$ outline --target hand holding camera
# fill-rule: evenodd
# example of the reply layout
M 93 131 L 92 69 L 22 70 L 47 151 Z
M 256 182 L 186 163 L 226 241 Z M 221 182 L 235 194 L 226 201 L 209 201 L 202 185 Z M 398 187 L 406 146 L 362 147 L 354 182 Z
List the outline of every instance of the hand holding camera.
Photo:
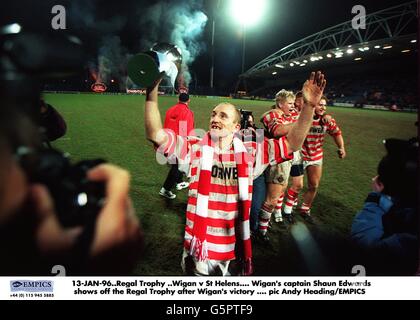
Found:
M 255 127 L 254 118 L 252 112 L 253 111 L 251 111 L 240 109 L 241 118 L 240 121 L 241 129 L 246 129 L 253 128 Z
M 0 57 L 5 63 L 0 64 L 0 95 L 2 99 L 0 134 L 1 159 L 5 165 L 0 173 L 1 183 L 7 187 L 2 194 L 4 205 L 0 209 L 0 223 L 2 240 L 0 250 L 5 261 L 1 265 L 0 274 L 50 275 L 52 265 L 61 264 L 72 274 L 129 274 L 141 253 L 142 236 L 129 196 L 129 176 L 126 171 L 99 159 L 82 161 L 73 165 L 65 154 L 41 144 L 40 104 L 42 81 L 75 74 L 81 70 L 85 60 L 81 44 L 73 37 L 16 32 L 10 32 L 10 27 L 0 28 Z
M 87 175 L 89 180 L 105 184 L 105 188 L 106 201 L 96 220 L 96 231 L 91 250 L 91 255 L 98 255 L 110 249 L 117 248 L 128 243 L 139 245 L 142 241 L 142 235 L 140 231 L 140 226 L 133 207 L 129 194 L 130 176 L 128 172 L 116 166 L 108 164 L 101 164 L 88 171 Z M 135 246 L 135 251 L 139 246 Z
M 78 262 L 84 269 L 75 271 L 102 273 L 127 272 L 131 266 L 138 258 L 140 253 L 138 249 L 142 243 L 142 236 L 139 223 L 136 217 L 128 194 L 129 190 L 129 176 L 128 172 L 116 166 L 108 164 L 100 164 L 87 172 L 87 178 L 91 181 L 105 186 L 104 205 L 92 221 L 94 231 L 92 235 L 91 244 L 86 248 L 82 248 L 87 256 L 81 257 L 87 261 Z M 30 187 L 31 196 L 38 219 L 38 224 L 34 235 L 41 252 L 47 255 L 57 254 L 62 255 L 71 254 L 89 226 L 79 225 L 65 228 L 60 222 L 53 199 L 45 186 L 41 184 L 35 184 Z M 107 259 L 107 264 L 103 263 L 103 259 Z M 116 258 L 110 260 L 110 256 Z

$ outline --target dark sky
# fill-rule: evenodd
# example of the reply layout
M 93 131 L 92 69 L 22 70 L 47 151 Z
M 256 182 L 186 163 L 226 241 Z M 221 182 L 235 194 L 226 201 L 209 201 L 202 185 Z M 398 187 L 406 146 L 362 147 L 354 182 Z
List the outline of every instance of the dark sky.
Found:
M 246 39 L 246 47 L 245 70 L 251 67 L 266 57 L 287 45 L 327 28 L 352 19 L 351 9 L 355 5 L 364 5 L 368 14 L 389 7 L 400 4 L 402 0 L 376 0 L 372 1 L 364 0 L 320 0 L 316 1 L 306 0 L 269 0 L 270 10 L 264 19 L 256 26 L 247 30 Z M 224 48 L 225 54 L 220 54 L 219 48 L 216 63 L 217 70 L 216 74 L 218 81 L 224 81 L 224 77 L 230 74 L 238 75 L 241 71 L 242 43 L 235 26 L 226 18 L 221 21 L 218 29 L 217 46 Z M 226 85 L 232 84 L 227 80 Z
M 143 49 L 141 45 L 141 40 L 148 32 L 148 28 L 139 20 L 143 19 L 139 12 L 152 5 L 153 1 L 131 0 L 107 1 L 100 0 L 30 1 L 15 0 L 7 5 L 3 4 L 0 15 L 2 23 L 6 22 L 19 21 L 29 28 L 41 30 L 51 29 L 51 7 L 59 3 L 70 9 L 74 3 L 79 3 L 79 13 L 93 18 L 94 26 L 87 27 L 79 23 L 72 17 L 68 17 L 68 31 L 79 35 L 84 41 L 93 56 L 97 53 L 103 35 L 118 35 L 121 39 L 121 44 L 128 53 L 135 53 Z M 401 0 L 267 0 L 269 6 L 266 14 L 260 23 L 254 27 L 247 29 L 246 38 L 246 47 L 245 70 L 279 49 L 302 38 L 324 29 L 349 20 L 353 17 L 351 10 L 354 5 L 364 5 L 368 14 L 401 3 Z M 218 0 L 192 1 L 194 9 L 203 11 L 208 16 L 208 21 L 199 39 L 204 48 L 190 68 L 193 79 L 191 85 L 208 86 L 211 61 L 210 46 L 212 18 L 216 21 L 215 54 L 215 86 L 222 88 L 233 88 L 241 70 L 242 48 L 242 40 L 241 27 L 234 23 L 227 12 L 227 0 L 221 0 L 219 9 L 215 10 Z M 191 1 L 185 0 L 163 0 L 159 2 L 184 4 Z M 110 22 L 115 22 L 116 27 L 110 27 Z M 68 14 L 74 11 L 68 10 Z

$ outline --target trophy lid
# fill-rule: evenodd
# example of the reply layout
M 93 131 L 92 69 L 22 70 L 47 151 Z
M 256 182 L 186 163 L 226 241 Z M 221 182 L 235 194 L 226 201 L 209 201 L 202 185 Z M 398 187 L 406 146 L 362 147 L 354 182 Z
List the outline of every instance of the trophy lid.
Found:
M 127 68 L 130 79 L 137 85 L 144 87 L 148 87 L 152 85 L 155 80 L 159 78 L 159 68 L 155 58 L 154 58 L 149 51 L 148 53 L 140 53 L 132 57 L 128 62 Z
M 152 47 L 151 51 L 146 52 L 135 55 L 129 60 L 127 68 L 128 68 L 128 74 L 131 80 L 136 84 L 143 87 L 149 87 L 157 80 L 161 72 L 164 72 L 169 79 L 173 87 L 175 86 L 176 79 L 180 70 L 181 70 L 182 58 L 180 50 L 174 45 L 167 43 L 157 43 Z

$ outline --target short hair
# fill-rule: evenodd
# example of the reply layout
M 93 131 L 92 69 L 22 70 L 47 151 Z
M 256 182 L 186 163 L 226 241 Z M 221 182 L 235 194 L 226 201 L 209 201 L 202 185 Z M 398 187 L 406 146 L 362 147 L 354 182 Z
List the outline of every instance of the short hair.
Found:
M 323 95 L 320 100 L 325 100 L 328 105 L 328 100 L 326 96 L 324 95 Z
M 184 102 L 184 103 L 189 101 L 189 99 L 190 99 L 188 94 L 186 93 L 182 93 L 180 94 L 179 95 L 179 100 L 180 102 Z
M 296 91 L 295 99 L 302 98 L 303 96 L 303 95 L 302 91 L 298 91 L 297 93 Z
M 275 98 L 276 104 L 281 103 L 283 103 L 289 98 L 295 99 L 295 96 L 293 92 L 292 91 L 288 91 L 284 89 L 282 89 L 276 94 Z
M 241 114 L 240 110 L 236 108 L 233 104 L 226 102 L 222 102 L 215 106 L 217 107 L 223 105 L 228 105 L 232 107 L 234 109 L 235 113 L 234 112 L 235 116 L 234 122 L 236 123 L 240 123 L 241 121 Z

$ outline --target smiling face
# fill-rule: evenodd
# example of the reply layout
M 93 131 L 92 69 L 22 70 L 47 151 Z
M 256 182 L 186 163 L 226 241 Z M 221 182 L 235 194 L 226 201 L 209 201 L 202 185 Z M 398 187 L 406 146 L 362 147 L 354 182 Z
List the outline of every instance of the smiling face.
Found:
M 294 108 L 295 96 L 292 91 L 288 91 L 284 89 L 281 89 L 276 95 L 275 102 L 276 100 L 276 108 L 280 109 L 283 113 L 285 116 L 289 116 L 291 112 Z
M 277 102 L 277 108 L 281 109 L 283 113 L 287 116 L 289 116 L 292 110 L 294 109 L 294 105 L 295 99 L 291 97 L 288 97 L 285 101 L 281 102 Z
M 321 116 L 325 114 L 327 108 L 326 106 L 327 104 L 326 99 L 322 98 L 319 103 L 315 108 L 315 113 L 317 116 Z
M 211 117 L 209 126 L 210 132 L 212 136 L 222 138 L 231 135 L 236 132 L 240 129 L 240 116 L 237 111 L 235 107 L 231 104 L 227 103 L 221 103 L 213 109 Z

